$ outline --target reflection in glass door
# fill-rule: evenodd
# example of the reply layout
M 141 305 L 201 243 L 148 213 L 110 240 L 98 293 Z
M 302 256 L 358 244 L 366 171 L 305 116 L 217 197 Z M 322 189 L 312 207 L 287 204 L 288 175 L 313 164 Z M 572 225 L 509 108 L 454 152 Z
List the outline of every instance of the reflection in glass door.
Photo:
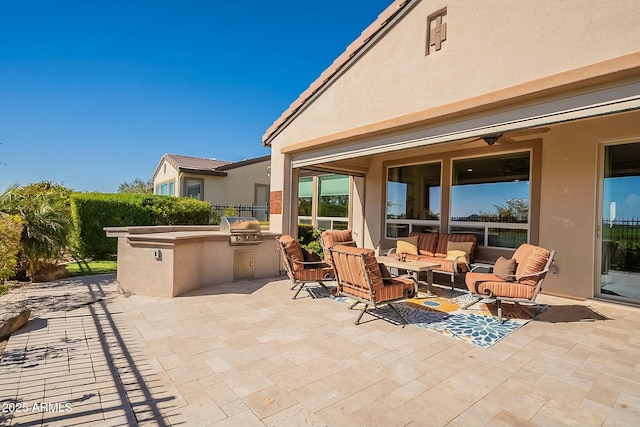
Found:
M 599 296 L 640 303 L 640 142 L 603 146 L 601 152 L 603 163 L 601 179 L 601 213 L 600 266 L 601 275 Z

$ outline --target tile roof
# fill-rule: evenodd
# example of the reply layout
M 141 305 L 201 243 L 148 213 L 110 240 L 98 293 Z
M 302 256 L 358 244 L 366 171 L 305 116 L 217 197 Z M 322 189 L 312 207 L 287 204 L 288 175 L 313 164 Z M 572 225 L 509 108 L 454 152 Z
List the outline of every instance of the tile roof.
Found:
M 172 154 L 166 154 L 162 157 L 177 170 L 183 169 L 207 171 L 213 171 L 232 162 L 219 160 Z
M 212 175 L 227 176 L 226 171 L 232 169 L 256 163 L 264 162 L 270 160 L 270 155 L 255 158 L 247 159 L 235 162 L 204 158 L 180 155 L 172 154 L 164 154 L 154 172 L 153 178 L 155 178 L 163 162 L 166 161 L 178 171 L 186 171 L 199 174 L 208 175 Z
M 267 130 L 261 139 L 264 146 L 270 146 L 271 140 L 303 106 L 308 101 L 324 86 L 329 83 L 336 74 L 371 40 L 392 21 L 392 19 L 410 3 L 415 0 L 394 0 L 392 4 L 387 7 L 372 24 L 367 27 L 355 41 L 351 43 L 341 55 L 313 82 Z
M 244 159 L 244 160 L 226 164 L 218 168 L 218 170 L 223 171 L 234 169 L 240 167 L 263 162 L 270 161 L 271 157 L 270 155 L 266 155 L 260 157 L 248 159 Z

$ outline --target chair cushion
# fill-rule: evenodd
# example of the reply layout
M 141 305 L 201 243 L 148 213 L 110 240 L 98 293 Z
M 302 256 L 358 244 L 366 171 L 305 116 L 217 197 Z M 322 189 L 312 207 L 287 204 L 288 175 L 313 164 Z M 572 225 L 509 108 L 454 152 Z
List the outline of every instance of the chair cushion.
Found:
M 365 267 L 370 273 L 369 275 L 374 289 L 383 285 L 382 275 L 373 249 L 358 248 L 344 245 L 337 245 L 333 247 L 334 252 L 334 262 L 341 284 L 346 287 L 350 287 L 364 293 L 357 296 L 361 296 L 369 293 L 369 286 L 366 277 Z M 361 259 L 364 255 L 364 266 Z
M 434 256 L 436 252 L 436 249 L 439 236 L 439 233 L 428 233 L 412 232 L 408 235 L 413 236 L 418 236 L 418 249 L 419 255 Z
M 415 283 L 411 278 L 395 277 L 389 282 L 385 282 L 383 287 L 376 289 L 376 293 L 375 302 L 381 302 L 390 301 L 399 299 L 412 298 L 415 296 Z
M 493 274 L 479 273 L 470 272 L 466 274 L 465 283 L 472 294 L 479 295 L 488 295 L 502 297 L 528 299 L 532 298 L 535 291 L 535 286 L 514 282 L 508 282 Z
M 466 261 L 468 256 L 468 252 L 461 250 L 448 250 L 447 253 L 447 257 L 444 259 L 449 260 L 454 260 L 458 258 L 463 258 L 459 261 Z
M 496 261 L 493 270 L 493 274 L 502 278 L 507 281 L 514 281 L 515 279 L 514 275 L 517 267 L 516 260 L 512 258 L 511 259 L 507 259 L 501 256 Z
M 465 250 L 470 256 L 470 261 L 473 261 L 472 257 L 475 252 L 476 247 L 477 243 L 477 239 L 475 235 L 467 233 L 441 233 L 438 238 L 438 242 L 436 250 L 435 256 L 445 258 L 447 257 L 447 252 L 449 248 L 449 242 L 471 242 L 471 249 L 467 251 Z M 451 248 L 454 249 L 460 249 L 458 248 Z
M 296 280 L 301 281 L 312 281 L 329 280 L 333 279 L 334 275 L 333 268 L 326 265 L 322 267 L 308 268 L 294 271 L 294 276 Z
M 356 245 L 355 241 L 353 241 L 352 230 L 328 230 L 321 233 L 321 243 L 324 250 L 324 260 L 327 262 L 331 262 L 331 257 L 328 249 L 333 247 L 338 244 L 346 245 L 355 247 Z
M 517 263 L 516 278 L 519 282 L 533 286 L 538 282 L 539 276 L 523 277 L 543 270 L 550 256 L 550 251 L 541 247 L 529 244 L 522 244 L 516 251 L 513 256 Z
M 449 273 L 464 273 L 468 271 L 466 263 L 462 262 L 458 262 L 457 267 L 458 267 L 457 272 L 454 268 L 454 260 L 445 258 L 438 257 L 434 257 L 431 259 L 422 259 L 423 261 L 434 262 L 440 265 L 433 270 L 437 271 Z
M 291 262 L 291 267 L 293 271 L 296 271 L 304 269 L 304 264 L 301 263 L 304 262 L 304 257 L 301 246 L 299 244 L 292 236 L 288 235 L 281 235 L 279 239 L 285 251 L 285 255 Z
M 334 259 L 343 293 L 355 296 L 376 303 L 413 296 L 416 287 L 413 280 L 405 278 L 392 278 L 390 282 L 384 283 L 381 270 L 373 249 L 359 248 L 337 245 L 334 249 Z M 371 281 L 373 295 L 366 280 L 367 273 Z
M 468 256 L 470 254 L 473 248 L 473 242 L 461 242 L 449 241 L 447 245 L 447 252 L 452 251 L 461 251 L 465 252 Z
M 397 237 L 397 253 L 403 253 L 407 254 L 418 255 L 418 236 L 411 236 L 407 237 Z

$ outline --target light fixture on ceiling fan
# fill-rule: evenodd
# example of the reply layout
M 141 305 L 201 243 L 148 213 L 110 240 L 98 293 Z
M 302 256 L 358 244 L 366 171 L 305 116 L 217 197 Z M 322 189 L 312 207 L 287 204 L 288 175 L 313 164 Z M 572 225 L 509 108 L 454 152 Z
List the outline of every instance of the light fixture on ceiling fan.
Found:
M 502 133 L 495 133 L 497 134 L 492 134 L 481 137 L 480 139 L 484 140 L 487 144 L 487 145 L 491 146 L 495 144 L 498 140 L 504 136 L 504 134 Z
M 499 132 L 488 134 L 472 140 L 461 143 L 466 144 L 481 140 L 483 140 L 487 145 L 492 146 L 496 144 L 512 144 L 518 142 L 511 138 L 531 136 L 547 132 L 551 129 L 547 127 L 540 128 L 534 128 L 517 130 L 509 132 Z

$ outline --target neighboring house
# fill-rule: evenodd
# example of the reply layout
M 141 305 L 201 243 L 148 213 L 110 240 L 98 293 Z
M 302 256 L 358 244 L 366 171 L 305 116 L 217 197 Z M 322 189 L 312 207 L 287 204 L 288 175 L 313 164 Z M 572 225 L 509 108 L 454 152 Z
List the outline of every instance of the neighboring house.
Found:
M 474 232 L 479 238 L 478 258 L 490 261 L 510 255 L 519 244 L 528 242 L 557 250 L 555 273 L 545 280 L 545 292 L 580 298 L 598 298 L 640 305 L 640 152 L 640 3 L 636 0 L 548 0 L 521 2 L 498 0 L 471 1 L 399 0 L 393 2 L 267 130 L 262 143 L 272 149 L 270 225 L 272 231 L 296 234 L 299 211 L 299 191 L 318 198 L 319 189 L 303 190 L 310 176 L 320 177 L 327 173 L 349 176 L 348 224 L 361 246 L 384 249 L 394 246 L 396 237 L 415 231 Z
M 265 156 L 233 162 L 171 154 L 165 154 L 161 159 L 153 175 L 154 193 L 156 194 L 180 197 L 189 197 L 208 202 L 214 205 L 267 205 L 269 196 L 269 180 L 268 171 L 270 163 L 270 156 Z

